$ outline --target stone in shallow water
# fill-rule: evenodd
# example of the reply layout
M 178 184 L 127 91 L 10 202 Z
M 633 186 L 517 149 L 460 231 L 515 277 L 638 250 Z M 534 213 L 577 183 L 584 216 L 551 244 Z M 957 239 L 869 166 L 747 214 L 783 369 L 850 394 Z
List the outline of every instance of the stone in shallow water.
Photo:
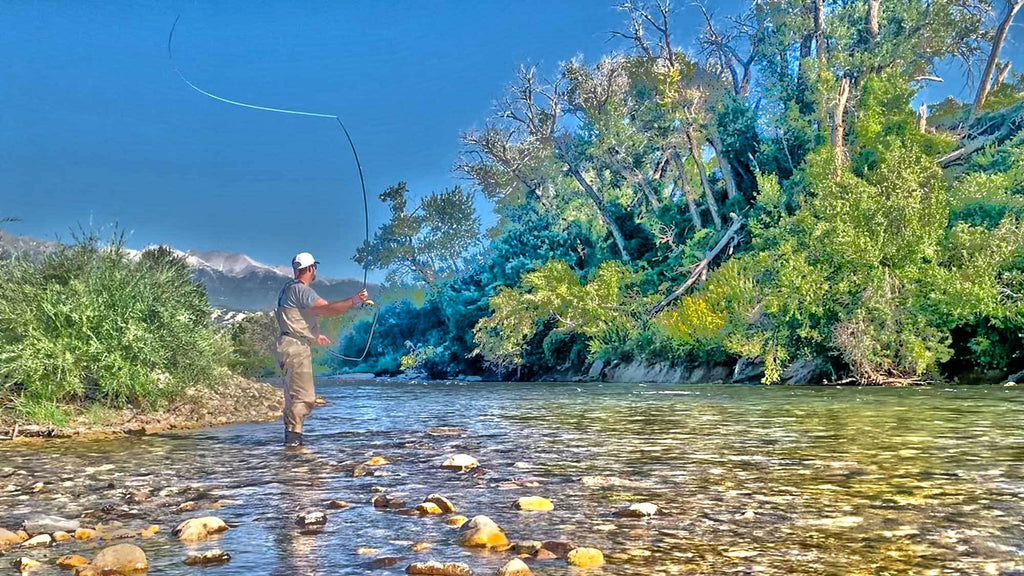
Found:
M 549 500 L 539 496 L 528 496 L 518 498 L 513 507 L 514 509 L 522 511 L 527 511 L 544 512 L 553 510 L 555 505 Z
M 73 568 L 89 564 L 88 559 L 76 554 L 72 554 L 63 556 L 57 560 L 57 566 L 64 568 Z
M 52 542 L 51 536 L 47 534 L 41 534 L 24 541 L 20 546 L 24 548 L 39 547 L 49 546 Z
M 573 543 L 562 540 L 547 540 L 542 543 L 542 548 L 554 554 L 558 557 L 564 558 L 568 555 L 569 551 L 576 547 Z
M 377 569 L 390 567 L 396 565 L 401 559 L 397 557 L 392 557 L 384 557 L 378 558 L 368 563 L 369 568 Z
M 297 516 L 296 520 L 296 524 L 301 527 L 324 526 L 328 520 L 324 513 L 317 511 L 309 512 L 303 513 Z
M 599 549 L 593 548 L 575 548 L 567 554 L 566 560 L 568 565 L 586 568 L 603 566 L 604 562 L 603 554 Z
M 148 562 L 144 552 L 137 546 L 130 544 L 120 544 L 105 548 L 98 553 L 91 564 L 103 572 L 112 572 L 127 575 L 142 573 L 148 569 Z
M 375 555 L 380 553 L 380 549 L 376 548 L 368 547 L 358 547 L 355 552 L 360 555 Z
M 187 520 L 178 525 L 172 533 L 182 541 L 191 542 L 208 539 L 212 535 L 220 533 L 228 530 L 228 526 L 218 517 L 211 516 Z
M 185 564 L 191 566 L 211 566 L 220 565 L 229 562 L 231 558 L 230 554 L 224 551 L 218 549 L 214 549 L 203 553 L 189 555 L 184 561 Z
M 328 509 L 344 509 L 348 508 L 352 505 L 346 501 L 338 500 L 331 500 L 328 504 Z
M 26 557 L 21 557 L 14 561 L 13 566 L 23 574 L 41 567 L 41 563 Z
M 427 542 L 416 542 L 409 547 L 414 552 L 423 552 L 432 548 L 431 544 Z
M 0 549 L 9 546 L 21 543 L 24 539 L 18 534 L 2 528 L 0 528 Z
M 76 540 L 89 540 L 94 539 L 98 537 L 98 532 L 92 529 L 86 528 L 80 528 L 74 531 L 74 536 Z
M 443 513 L 442 509 L 432 502 L 424 502 L 416 506 L 417 512 L 423 515 L 438 515 Z
M 441 464 L 441 469 L 460 471 L 464 471 L 472 469 L 478 466 L 479 462 L 471 456 L 464 454 L 456 454 L 449 457 Z
M 656 515 L 659 511 L 659 507 L 653 503 L 645 502 L 633 504 L 623 509 L 617 511 L 616 515 L 621 517 L 636 518 L 650 518 Z
M 423 501 L 432 503 L 438 506 L 442 512 L 446 514 L 457 512 L 456 506 L 447 498 L 439 494 L 431 494 Z
M 496 576 L 532 576 L 533 574 L 527 565 L 520 559 L 516 558 L 511 560 L 496 572 Z
M 428 562 L 411 563 L 406 569 L 406 574 L 416 575 L 439 576 L 473 576 L 473 572 L 466 564 L 453 562 L 445 563 L 434 561 Z
M 381 456 L 374 456 L 369 459 L 365 464 L 368 466 L 382 466 L 390 464 L 390 461 L 385 458 Z
M 459 528 L 470 520 L 466 517 L 461 515 L 455 515 L 446 519 L 445 524 L 451 527 Z
M 34 514 L 26 518 L 23 523 L 23 529 L 31 535 L 36 535 L 45 533 L 49 534 L 58 531 L 73 532 L 81 526 L 79 520 L 71 520 L 56 516 L 51 516 L 40 514 Z
M 396 510 L 404 507 L 404 502 L 399 497 L 385 494 L 381 494 L 374 497 L 371 502 L 374 508 L 383 509 L 391 509 Z
M 492 520 L 488 516 L 478 515 L 460 528 L 459 542 L 462 546 L 474 548 L 486 548 L 503 549 L 509 546 L 509 542 L 503 530 Z

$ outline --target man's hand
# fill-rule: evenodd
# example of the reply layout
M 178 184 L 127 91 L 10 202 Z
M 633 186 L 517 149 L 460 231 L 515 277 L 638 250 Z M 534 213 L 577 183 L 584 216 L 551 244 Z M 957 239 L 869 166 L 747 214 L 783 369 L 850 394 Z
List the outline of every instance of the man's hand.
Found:
M 369 299 L 368 294 L 366 289 L 362 289 L 362 290 L 351 298 L 353 305 L 354 306 L 359 304 L 364 303 Z
M 333 342 L 329 338 L 321 334 L 317 336 L 316 341 L 317 345 L 322 346 L 328 346 Z

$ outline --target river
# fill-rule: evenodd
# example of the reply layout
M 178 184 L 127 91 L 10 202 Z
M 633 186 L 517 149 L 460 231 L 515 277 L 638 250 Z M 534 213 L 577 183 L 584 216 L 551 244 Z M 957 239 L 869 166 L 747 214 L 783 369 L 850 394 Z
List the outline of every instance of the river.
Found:
M 1000 574 L 1024 570 L 1024 391 L 999 387 L 865 388 L 563 384 L 356 382 L 320 381 L 317 391 L 328 400 L 307 422 L 307 447 L 284 451 L 281 422 L 105 440 L 0 443 L 0 527 L 15 529 L 26 514 L 40 512 L 91 522 L 117 520 L 134 529 L 156 523 L 163 529 L 155 538 L 132 540 L 148 553 L 151 575 L 189 574 L 234 575 L 264 574 L 341 575 L 370 573 L 369 562 L 384 555 L 401 558 L 394 566 L 372 570 L 374 574 L 402 574 L 408 562 L 430 559 L 466 562 L 477 574 L 492 575 L 512 554 L 463 550 L 442 517 L 421 517 L 374 509 L 369 503 L 376 486 L 414 506 L 430 493 L 444 494 L 467 516 L 486 514 L 504 528 L 512 541 L 560 539 L 603 550 L 608 563 L 599 574 Z M 178 543 L 169 533 L 180 520 L 209 514 L 220 516 L 233 528 L 211 542 L 191 547 Z M 332 512 L 321 534 L 303 534 L 293 521 L 300 510 L 325 510 L 329 499 L 347 500 L 353 507 Z M 234 558 L 224 566 L 199 570 L 181 564 L 188 550 L 226 549 Z M 463 474 L 439 469 L 440 462 L 453 453 L 467 453 L 481 461 L 478 471 Z M 519 496 L 541 495 L 555 502 L 553 512 L 519 513 L 510 506 Z M 654 519 L 623 519 L 612 514 L 625 505 L 648 501 L 662 507 Z M 530 563 L 535 575 L 569 574 L 564 560 Z M 374 455 L 392 462 L 354 478 L 352 469 Z M 85 545 L 64 543 L 33 555 L 52 558 Z M 185 501 L 197 502 L 193 511 L 175 511 Z M 358 547 L 379 549 L 378 555 L 356 554 Z M 54 566 L 33 574 L 68 574 Z M 427 551 L 413 552 L 415 541 L 431 544 Z M 130 496 L 149 494 L 141 503 Z

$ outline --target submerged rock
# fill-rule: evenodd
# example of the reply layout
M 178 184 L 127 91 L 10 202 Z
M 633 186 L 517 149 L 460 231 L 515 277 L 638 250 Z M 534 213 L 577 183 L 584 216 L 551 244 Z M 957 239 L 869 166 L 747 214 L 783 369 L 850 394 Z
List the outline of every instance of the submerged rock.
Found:
M 532 576 L 533 574 L 529 567 L 521 560 L 516 557 L 507 563 L 497 571 L 495 576 Z
M 178 525 L 174 530 L 173 533 L 180 541 L 191 542 L 208 539 L 211 536 L 228 530 L 228 526 L 218 517 L 211 516 L 187 520 Z
M 554 506 L 552 502 L 545 498 L 537 496 L 529 496 L 525 497 L 520 497 L 513 505 L 514 510 L 527 511 L 544 512 L 553 510 Z
M 325 525 L 327 521 L 327 517 L 323 512 L 316 511 L 299 514 L 296 519 L 296 525 L 302 527 L 321 526 Z
M 395 566 L 401 559 L 397 557 L 389 556 L 385 557 L 382 557 L 375 559 L 368 564 L 369 567 L 375 569 L 385 568 Z
M 26 518 L 23 523 L 23 529 L 31 535 L 37 535 L 45 533 L 50 534 L 57 531 L 69 532 L 72 533 L 80 527 L 80 522 L 77 520 L 71 520 L 56 516 L 52 516 L 40 514 L 35 514 Z
M 446 514 L 457 512 L 456 506 L 447 498 L 439 494 L 432 494 L 423 500 L 426 504 L 428 502 L 438 506 L 442 512 Z
M 462 472 L 472 469 L 478 466 L 479 462 L 471 456 L 464 454 L 456 454 L 449 457 L 440 465 L 442 469 L 459 471 Z
M 478 515 L 460 528 L 459 542 L 462 546 L 469 547 L 503 549 L 509 547 L 509 542 L 503 530 L 492 520 L 488 516 Z
M 389 509 L 396 510 L 404 507 L 404 503 L 401 498 L 393 495 L 379 494 L 371 500 L 373 507 L 379 509 Z
M 537 553 L 543 546 L 543 542 L 532 540 L 526 541 L 519 541 L 514 544 L 514 549 L 517 554 L 523 554 L 532 555 Z
M 417 542 L 411 545 L 410 548 L 413 552 L 423 552 L 432 548 L 432 546 L 429 542 Z
M 52 537 L 48 534 L 41 534 L 31 538 L 21 543 L 22 548 L 40 547 L 49 546 L 52 542 Z
M 575 548 L 567 554 L 566 560 L 568 565 L 586 568 L 603 566 L 604 562 L 603 554 L 599 549 L 593 548 Z
M 543 542 L 542 549 L 552 553 L 557 557 L 563 558 L 567 556 L 570 551 L 575 548 L 574 544 L 570 542 L 562 540 L 548 540 Z
M 650 518 L 656 515 L 660 510 L 658 506 L 652 503 L 645 502 L 633 504 L 625 508 L 618 510 L 615 514 L 620 517 L 633 518 Z
M 416 511 L 423 515 L 439 515 L 443 513 L 442 509 L 437 505 L 432 502 L 424 502 L 416 506 Z
M 368 466 L 376 467 L 377 466 L 382 466 L 390 464 L 390 461 L 385 458 L 381 456 L 374 456 L 364 463 Z
M 145 572 L 148 567 L 148 561 L 142 549 L 132 544 L 120 544 L 102 549 L 90 564 L 103 572 L 113 572 L 118 574 L 129 575 Z
M 18 534 L 5 529 L 0 528 L 0 548 L 2 548 L 19 544 L 25 540 Z
M 466 517 L 461 515 L 455 515 L 446 519 L 445 523 L 449 526 L 459 528 L 470 520 Z
M 348 508 L 352 505 L 346 501 L 340 500 L 331 500 L 327 505 L 329 509 L 344 509 Z
M 214 549 L 209 551 L 197 554 L 190 554 L 184 561 L 185 564 L 191 566 L 212 566 L 225 564 L 231 560 L 230 554 L 224 551 L 218 549 Z
M 434 561 L 428 562 L 411 563 L 406 569 L 406 573 L 414 575 L 443 576 L 473 576 L 473 572 L 466 564 L 460 563 L 443 563 Z
M 89 564 L 89 560 L 77 554 L 72 554 L 63 556 L 57 560 L 57 566 L 64 568 L 73 568 Z

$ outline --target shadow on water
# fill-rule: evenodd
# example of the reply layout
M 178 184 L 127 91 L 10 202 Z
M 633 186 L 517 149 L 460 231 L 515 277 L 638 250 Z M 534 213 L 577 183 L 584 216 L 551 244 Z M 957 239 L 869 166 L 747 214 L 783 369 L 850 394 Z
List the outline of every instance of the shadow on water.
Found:
M 601 574 L 757 573 L 786 574 L 1011 573 L 1022 568 L 1024 503 L 1024 395 L 999 388 L 928 388 L 908 389 L 445 383 L 321 382 L 319 386 L 329 405 L 317 409 L 308 425 L 308 447 L 294 452 L 281 448 L 281 424 L 240 425 L 196 432 L 106 440 L 0 444 L 0 527 L 15 528 L 26 514 L 41 512 L 93 522 L 117 521 L 132 529 L 159 523 L 163 532 L 140 543 L 151 560 L 150 574 L 205 573 L 180 563 L 188 552 L 220 547 L 234 556 L 230 564 L 206 571 L 212 574 L 365 574 L 372 559 L 392 555 L 400 561 L 373 574 L 402 574 L 408 562 L 430 559 L 467 562 L 479 574 L 493 574 L 511 555 L 463 550 L 442 517 L 419 517 L 374 510 L 370 503 L 376 486 L 414 506 L 430 493 L 445 494 L 468 516 L 485 513 L 503 526 L 513 540 L 563 539 L 604 550 L 608 562 Z M 218 515 L 233 528 L 215 540 L 186 548 L 169 535 L 183 518 Z M 331 498 L 352 502 L 351 509 L 332 511 L 322 532 L 305 534 L 294 522 L 299 511 L 324 509 Z M 611 513 L 624 505 L 644 501 L 658 503 L 665 513 L 650 520 L 620 519 Z M 445 455 L 469 452 L 482 463 L 477 473 L 459 474 L 438 469 Z M 555 502 L 555 510 L 544 514 L 514 512 L 510 504 L 524 495 L 542 495 Z M 533 563 L 536 574 L 566 574 L 563 561 Z M 85 545 L 64 544 L 36 554 L 53 558 Z M 390 465 L 353 470 L 374 454 L 387 457 Z M 376 555 L 357 554 L 359 546 L 380 550 Z M 413 552 L 415 542 L 428 542 L 429 550 Z

